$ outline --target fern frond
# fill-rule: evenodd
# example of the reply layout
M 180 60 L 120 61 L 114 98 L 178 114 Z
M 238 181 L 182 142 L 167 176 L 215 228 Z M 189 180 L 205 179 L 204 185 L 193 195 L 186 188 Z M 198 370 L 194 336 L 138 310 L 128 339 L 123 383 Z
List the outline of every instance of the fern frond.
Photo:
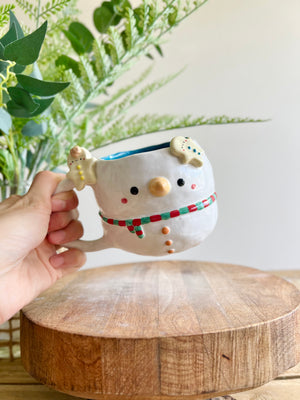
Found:
M 76 143 L 80 146 L 86 146 L 86 143 L 88 143 L 87 139 L 89 134 L 90 126 L 90 122 L 91 122 L 88 116 L 85 116 L 79 126 L 78 125 L 79 134 L 76 138 Z
M 64 121 L 68 127 L 70 124 L 71 119 L 70 118 L 72 112 L 71 105 L 68 104 L 63 97 L 62 93 L 58 93 L 60 94 L 57 94 L 53 103 L 52 104 L 52 115 L 55 122 L 59 127 L 62 121 Z
M 153 25 L 157 20 L 159 15 L 159 4 L 157 1 L 153 0 L 151 0 L 148 4 L 149 8 L 148 9 L 148 27 Z
M 70 82 L 70 85 L 65 89 L 63 93 L 63 97 L 68 100 L 71 104 L 75 105 L 79 102 L 82 102 L 85 96 L 85 91 L 81 84 L 80 79 L 74 74 L 72 70 L 68 69 L 70 70 L 65 71 L 65 79 Z
M 104 102 L 100 103 L 95 109 L 90 112 L 89 113 L 89 117 L 92 117 L 98 114 L 109 107 L 112 104 L 120 98 L 136 87 L 138 85 L 147 78 L 152 70 L 152 66 L 149 66 L 138 78 L 128 85 L 125 86 L 118 90 L 115 94 L 111 94 L 109 99 Z
M 9 13 L 10 9 L 11 11 L 16 7 L 12 4 L 9 4 L 5 5 L 0 5 L 0 29 L 6 25 L 9 20 Z
M 110 59 L 105 50 L 104 44 L 99 42 L 96 38 L 93 44 L 94 64 L 98 79 L 101 80 L 105 78 L 108 74 L 112 67 Z
M 93 66 L 86 55 L 81 55 L 83 56 L 80 56 L 79 66 L 81 74 L 81 83 L 85 91 L 89 91 L 94 89 L 96 86 L 98 82 L 97 76 L 95 74 L 93 68 Z
M 177 13 L 176 19 L 173 22 L 173 24 L 171 28 L 174 26 L 176 26 L 180 23 L 185 19 L 187 18 L 205 4 L 206 4 L 208 0 L 196 0 L 192 1 L 186 0 L 184 0 L 181 2 L 176 3 L 176 7 Z
M 139 26 L 142 30 L 142 33 L 146 30 L 149 24 L 150 12 L 149 3 L 148 5 L 148 0 L 143 0 L 143 3 L 139 10 L 139 14 L 140 22 Z
M 57 125 L 52 117 L 50 117 L 48 123 L 48 129 L 51 133 L 52 136 L 55 137 L 58 131 L 58 127 Z
M 51 3 L 49 0 L 46 4 L 46 5 L 41 7 L 41 11 L 39 15 L 39 17 L 44 19 L 48 18 L 52 15 L 56 15 L 57 13 L 61 11 L 69 4 L 71 0 L 51 0 Z
M 19 7 L 28 15 L 30 19 L 34 19 L 36 17 L 37 11 L 37 7 L 29 1 L 25 0 L 15 0 Z
M 131 8 L 127 8 L 126 12 L 125 21 L 125 32 L 124 30 L 125 37 L 126 49 L 131 49 L 135 44 L 139 38 L 138 29 L 137 31 L 136 24 L 136 20 L 134 16 L 133 10 Z
M 108 46 L 109 54 L 111 58 L 113 65 L 118 65 L 120 62 L 122 58 L 125 53 L 125 51 L 120 33 L 119 32 L 115 27 L 110 27 L 107 34 Z
M 97 123 L 103 126 L 108 124 L 117 119 L 121 115 L 125 114 L 130 108 L 134 106 L 141 101 L 154 92 L 158 90 L 176 78 L 182 71 L 180 71 L 177 73 L 169 76 L 149 84 L 144 87 L 136 94 L 130 93 L 121 101 L 113 105 L 109 108 L 108 106 L 101 108 L 101 111 L 97 120 Z
M 145 115 L 141 117 L 134 115 L 126 121 L 122 118 L 120 118 L 108 128 L 104 130 L 102 129 L 100 134 L 97 135 L 97 131 L 94 132 L 92 144 L 95 148 L 133 137 L 156 132 L 206 125 L 230 124 L 241 123 L 264 122 L 265 120 L 246 118 L 222 116 L 208 117 L 193 117 L 189 115 L 181 117 L 169 115 Z

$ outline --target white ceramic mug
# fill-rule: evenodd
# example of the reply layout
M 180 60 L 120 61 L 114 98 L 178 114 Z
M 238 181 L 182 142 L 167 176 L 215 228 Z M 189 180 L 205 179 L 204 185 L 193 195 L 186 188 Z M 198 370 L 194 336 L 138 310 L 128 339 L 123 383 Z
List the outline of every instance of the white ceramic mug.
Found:
M 67 244 L 66 247 L 74 247 L 86 251 L 95 251 L 107 248 L 114 247 L 138 254 L 144 255 L 161 256 L 183 251 L 199 244 L 213 231 L 217 220 L 217 206 L 212 167 L 204 152 L 197 143 L 190 138 L 179 136 L 166 143 L 126 152 L 117 153 L 100 159 L 93 158 L 87 150 L 76 146 L 71 150 L 68 160 L 69 172 L 66 178 L 58 185 L 57 193 L 74 188 L 81 190 L 88 184 L 93 188 L 100 210 L 99 217 L 102 221 L 104 233 L 100 239 L 89 241 L 78 240 Z

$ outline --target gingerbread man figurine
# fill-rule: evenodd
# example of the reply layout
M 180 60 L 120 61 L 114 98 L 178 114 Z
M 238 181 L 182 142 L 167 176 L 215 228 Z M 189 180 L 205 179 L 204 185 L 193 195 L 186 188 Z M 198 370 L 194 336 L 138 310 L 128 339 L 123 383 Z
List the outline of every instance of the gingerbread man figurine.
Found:
M 84 148 L 78 146 L 74 146 L 70 151 L 68 158 L 68 165 L 70 170 L 67 174 L 67 178 L 72 181 L 76 189 L 80 191 L 87 185 L 91 185 L 96 183 L 95 161 L 97 161 L 97 159 L 91 156 L 90 152 Z
M 170 145 L 170 150 L 172 154 L 180 158 L 181 161 L 185 164 L 191 164 L 196 167 L 202 167 L 203 163 L 202 155 L 204 154 L 204 150 L 189 137 L 177 136 L 172 139 Z

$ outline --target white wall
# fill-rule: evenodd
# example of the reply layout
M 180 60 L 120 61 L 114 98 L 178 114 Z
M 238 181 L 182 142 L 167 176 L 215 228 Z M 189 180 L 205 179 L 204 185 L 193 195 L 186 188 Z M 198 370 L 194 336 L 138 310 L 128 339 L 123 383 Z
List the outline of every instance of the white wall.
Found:
M 163 76 L 187 66 L 183 74 L 163 89 L 147 99 L 135 109 L 141 113 L 153 112 L 180 114 L 246 116 L 260 118 L 270 118 L 271 122 L 239 125 L 191 128 L 187 134 L 197 139 L 208 155 L 214 167 L 219 204 L 219 221 L 213 234 L 201 245 L 184 253 L 168 256 L 169 259 L 190 259 L 237 263 L 264 269 L 299 269 L 300 251 L 299 241 L 300 235 L 300 136 L 298 115 L 300 111 L 300 26 L 299 22 L 300 0 L 211 0 L 172 33 L 163 49 L 166 56 L 162 59 L 156 58 L 152 79 Z M 99 237 L 101 230 L 95 202 L 89 198 L 90 189 L 80 193 L 80 213 L 89 239 Z M 86 267 L 90 267 L 151 259 L 113 249 L 89 254 Z M 159 143 L 177 134 L 170 133 L 156 134 L 104 148 L 95 155 L 107 154 L 127 148 L 141 147 L 146 143 Z M 100 3 L 94 0 L 88 2 L 79 0 L 79 5 L 82 10 L 81 20 L 91 27 L 91 12 Z M 134 75 L 143 70 L 150 61 L 142 61 L 134 71 Z

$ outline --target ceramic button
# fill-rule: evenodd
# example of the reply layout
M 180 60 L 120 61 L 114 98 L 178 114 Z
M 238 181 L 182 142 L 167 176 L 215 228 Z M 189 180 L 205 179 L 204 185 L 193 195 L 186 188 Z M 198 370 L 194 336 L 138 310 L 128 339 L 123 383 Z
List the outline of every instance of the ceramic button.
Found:
M 169 252 L 167 253 L 171 254 L 175 252 L 175 250 L 173 249 L 171 249 L 167 251 Z
M 165 235 L 170 233 L 170 228 L 166 226 L 162 228 L 162 233 L 165 234 Z
M 167 240 L 165 243 L 166 246 L 168 246 L 172 245 L 173 241 L 171 240 Z

